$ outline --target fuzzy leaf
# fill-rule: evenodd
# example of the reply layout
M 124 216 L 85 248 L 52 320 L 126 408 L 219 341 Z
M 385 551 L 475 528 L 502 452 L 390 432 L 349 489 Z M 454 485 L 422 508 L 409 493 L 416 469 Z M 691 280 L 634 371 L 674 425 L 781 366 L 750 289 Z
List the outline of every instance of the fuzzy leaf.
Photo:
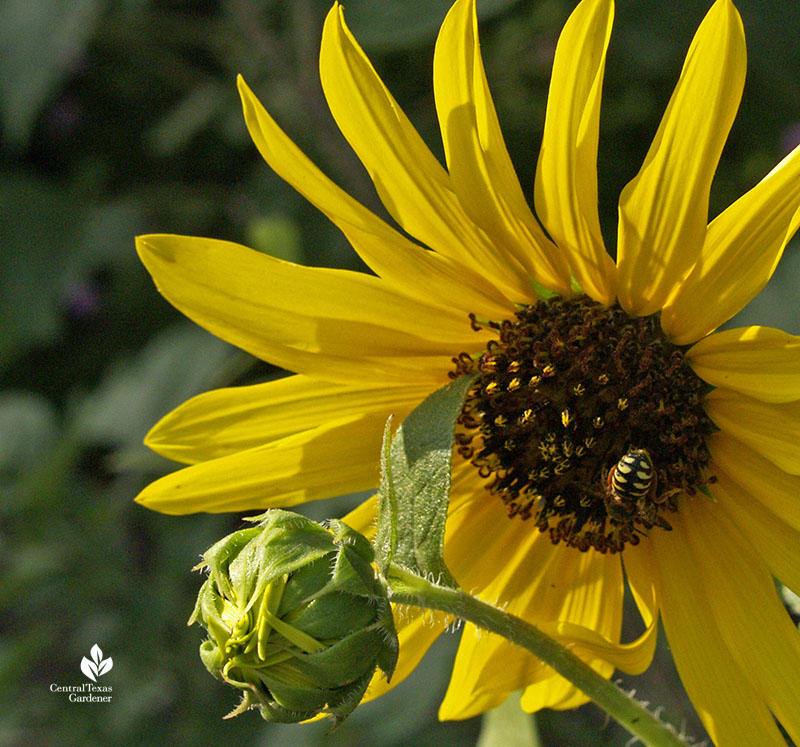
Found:
M 381 485 L 381 502 L 379 509 L 377 551 L 380 566 L 386 567 L 392 561 L 416 573 L 436 577 L 442 584 L 457 585 L 444 564 L 443 544 L 451 481 L 450 476 L 455 423 L 462 409 L 466 393 L 474 381 L 475 376 L 462 376 L 434 393 L 410 413 L 392 440 L 388 460 L 384 459 L 384 474 Z
M 386 576 L 397 545 L 397 498 L 395 492 L 391 455 L 392 444 L 391 427 L 393 416 L 389 416 L 385 426 L 381 457 L 381 479 L 379 495 L 379 520 L 375 539 L 376 557 L 378 566 L 381 573 Z

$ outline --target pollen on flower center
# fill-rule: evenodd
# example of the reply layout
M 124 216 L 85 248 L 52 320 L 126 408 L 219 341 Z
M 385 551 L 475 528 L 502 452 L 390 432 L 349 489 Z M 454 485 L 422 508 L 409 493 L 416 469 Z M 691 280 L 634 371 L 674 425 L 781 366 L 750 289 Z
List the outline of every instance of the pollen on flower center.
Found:
M 468 393 L 456 432 L 457 448 L 487 482 L 487 489 L 505 502 L 509 516 L 530 519 L 556 543 L 563 542 L 578 549 L 617 553 L 654 527 L 671 528 L 665 516 L 679 509 L 680 495 L 693 494 L 713 478 L 705 474 L 709 456 L 704 440 L 715 429 L 701 405 L 708 388 L 691 370 L 681 349 L 665 340 L 657 316 L 631 318 L 617 305 L 608 308 L 583 296 L 572 300 L 556 298 L 522 308 L 513 320 L 486 324 L 499 333 L 478 358 L 465 353 L 454 359 L 456 370 L 450 375 L 478 372 L 478 378 Z

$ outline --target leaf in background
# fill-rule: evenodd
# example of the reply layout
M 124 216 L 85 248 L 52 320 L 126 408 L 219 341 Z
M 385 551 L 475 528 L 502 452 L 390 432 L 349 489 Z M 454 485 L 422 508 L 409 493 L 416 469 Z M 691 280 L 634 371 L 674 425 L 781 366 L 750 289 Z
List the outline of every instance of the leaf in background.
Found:
M 0 369 L 14 355 L 31 343 L 48 341 L 61 331 L 65 305 L 70 304 L 71 294 L 92 271 L 103 265 L 132 266 L 135 260 L 132 237 L 143 227 L 141 204 L 135 199 L 123 198 L 90 208 L 85 202 L 56 182 L 5 173 L 0 175 L 0 318 Z
M 500 706 L 483 714 L 481 729 L 476 747 L 538 747 L 542 744 L 537 731 L 534 715 L 525 712 L 521 709 L 518 694 L 513 694 Z
M 450 476 L 455 423 L 462 409 L 466 393 L 474 381 L 475 376 L 462 376 L 435 392 L 409 414 L 398 430 L 391 444 L 388 474 L 393 485 L 397 508 L 396 517 L 392 515 L 389 499 L 380 506 L 378 524 L 378 537 L 383 538 L 376 549 L 379 564 L 388 564 L 389 559 L 418 574 L 434 577 L 439 583 L 456 585 L 445 565 L 443 557 L 443 544 L 451 481 Z M 396 531 L 396 547 L 391 555 L 392 541 L 386 541 Z M 382 491 L 387 490 L 383 479 Z
M 183 325 L 166 330 L 153 339 L 134 360 L 120 362 L 109 371 L 97 389 L 78 402 L 74 414 L 74 424 L 78 437 L 86 444 L 101 444 L 144 449 L 141 445 L 143 437 L 158 419 L 189 397 L 213 386 L 229 368 L 233 349 L 230 345 L 191 325 Z
M 3 114 L 3 130 L 8 142 L 23 148 L 28 142 L 38 113 L 65 77 L 72 72 L 82 54 L 103 6 L 99 0 L 3 0 L 0 30 L 0 108 Z
M 126 195 L 111 201 L 93 205 L 82 217 L 73 264 L 80 269 L 98 262 L 106 262 L 139 266 L 132 237 L 141 232 L 145 224 L 142 205 L 139 198 Z
M 212 80 L 196 86 L 151 129 L 147 136 L 155 155 L 159 157 L 171 156 L 178 152 L 196 135 L 207 128 L 212 121 L 221 114 L 234 97 L 233 89 L 227 82 L 223 84 Z
M 58 417 L 54 407 L 48 400 L 39 395 L 26 392 L 5 392 L 0 395 L 0 487 L 4 487 L 37 461 L 50 447 L 57 437 L 59 425 Z
M 433 41 L 445 16 L 452 5 L 452 0 L 431 0 L 421 3 L 416 0 L 393 0 L 389 2 L 375 2 L 371 0 L 349 0 L 345 5 L 346 20 L 361 45 L 369 51 L 395 52 Z M 517 0 L 482 0 L 478 5 L 478 17 L 484 21 L 512 6 Z
M 59 326 L 56 304 L 58 287 L 75 235 L 74 226 L 81 214 L 81 208 L 74 199 L 68 199 L 63 190 L 47 181 L 4 174 L 0 182 L 0 313 L 1 362 L 7 357 L 10 349 L 34 340 L 44 340 L 56 333 Z
M 269 215 L 256 216 L 246 225 L 246 244 L 252 248 L 274 257 L 299 264 L 304 262 L 301 231 L 296 223 L 288 213 L 276 212 Z

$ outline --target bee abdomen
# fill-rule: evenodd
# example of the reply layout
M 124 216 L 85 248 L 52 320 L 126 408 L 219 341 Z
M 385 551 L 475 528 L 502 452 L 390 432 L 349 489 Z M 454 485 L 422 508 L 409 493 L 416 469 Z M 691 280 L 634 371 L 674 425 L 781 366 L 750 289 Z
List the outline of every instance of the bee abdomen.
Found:
M 623 456 L 612 470 L 611 485 L 614 492 L 618 497 L 624 500 L 635 501 L 647 495 L 652 485 L 654 476 L 654 468 L 649 455 L 644 449 L 636 449 Z

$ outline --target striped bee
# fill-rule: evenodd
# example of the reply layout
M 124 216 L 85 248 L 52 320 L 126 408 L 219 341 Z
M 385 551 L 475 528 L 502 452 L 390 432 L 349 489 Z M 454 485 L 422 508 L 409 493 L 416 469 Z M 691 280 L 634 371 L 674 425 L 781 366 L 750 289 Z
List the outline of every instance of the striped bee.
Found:
M 605 496 L 605 503 L 608 514 L 613 518 L 622 520 L 629 519 L 635 514 L 643 499 L 652 497 L 655 493 L 657 480 L 652 460 L 648 452 L 643 449 L 633 449 L 624 455 L 615 466 L 609 470 Z

